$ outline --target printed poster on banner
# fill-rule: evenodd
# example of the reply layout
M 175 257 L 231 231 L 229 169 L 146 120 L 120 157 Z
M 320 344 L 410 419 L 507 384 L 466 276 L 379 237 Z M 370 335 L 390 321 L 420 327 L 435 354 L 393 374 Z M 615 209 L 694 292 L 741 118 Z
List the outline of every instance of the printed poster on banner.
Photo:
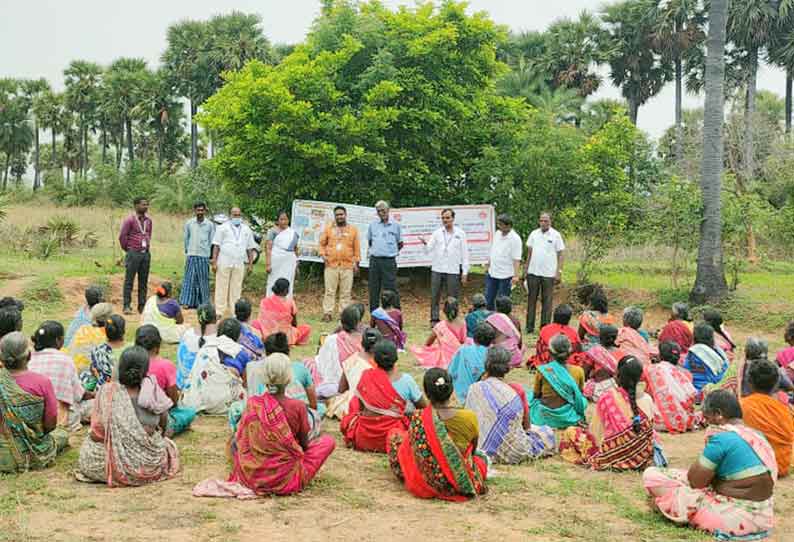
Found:
M 374 207 L 370 207 L 304 200 L 294 200 L 292 212 L 292 227 L 299 233 L 298 255 L 300 260 L 320 262 L 319 249 L 319 240 L 325 225 L 333 220 L 333 208 L 340 204 L 347 209 L 348 223 L 357 227 L 361 238 L 361 266 L 367 267 L 368 263 L 366 235 L 368 227 L 377 217 Z M 400 208 L 391 209 L 390 218 L 402 225 L 404 246 L 397 260 L 398 267 L 429 267 L 431 263 L 429 255 L 425 251 L 421 238 L 428 240 L 434 231 L 442 225 L 440 215 L 444 206 L 432 207 Z M 452 206 L 456 213 L 455 225 L 463 229 L 467 235 L 470 264 L 483 264 L 487 262 L 490 251 L 495 224 L 495 211 L 491 205 L 470 205 L 466 206 Z

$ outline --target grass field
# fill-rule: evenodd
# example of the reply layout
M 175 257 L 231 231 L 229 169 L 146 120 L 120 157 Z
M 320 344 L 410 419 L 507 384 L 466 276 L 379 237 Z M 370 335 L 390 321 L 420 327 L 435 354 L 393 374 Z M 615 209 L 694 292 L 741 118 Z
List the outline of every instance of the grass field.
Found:
M 294 497 L 236 501 L 192 498 L 191 487 L 206 477 L 226 477 L 228 470 L 224 447 L 228 436 L 225 418 L 201 416 L 189 432 L 176 438 L 183 466 L 175 479 L 143 488 L 115 489 L 75 482 L 72 474 L 86 429 L 71 436 L 71 448 L 48 470 L 16 476 L 0 476 L 0 541 L 46 540 L 55 541 L 160 539 L 177 541 L 321 540 L 570 540 L 665 541 L 710 540 L 706 535 L 671 525 L 649 510 L 638 473 L 594 473 L 553 458 L 527 465 L 497 468 L 499 476 L 489 481 L 489 495 L 461 505 L 417 500 L 404 491 L 389 470 L 384 456 L 354 452 L 344 448 L 336 421 L 325 421 L 324 429 L 336 438 L 338 447 L 308 490 Z M 94 282 L 107 286 L 113 302 L 120 308 L 122 269 L 115 263 L 121 254 L 113 242 L 124 212 L 105 209 L 61 209 L 43 204 L 9 208 L 7 223 L 0 226 L 0 295 L 16 295 L 26 300 L 25 329 L 29 334 L 42 319 L 56 318 L 66 323 L 81 301 L 83 287 Z M 782 326 L 794 313 L 794 266 L 776 262 L 741 275 L 739 290 L 724 308 L 728 325 L 740 343 L 749 335 L 761 335 L 769 339 L 774 350 L 782 346 Z M 637 304 L 646 309 L 646 325 L 652 329 L 663 324 L 670 301 L 686 296 L 686 288 L 673 292 L 664 262 L 653 262 L 651 250 L 646 255 L 616 254 L 595 278 L 609 289 L 613 312 L 617 315 L 625 304 Z M 100 239 L 97 248 L 77 250 L 42 261 L 9 249 L 10 224 L 22 229 L 41 226 L 53 215 L 67 216 Z M 153 279 L 180 280 L 182 270 L 181 241 L 182 218 L 154 214 Z M 407 329 L 412 344 L 424 340 L 428 329 L 428 276 L 413 274 L 401 286 Z M 299 278 L 297 300 L 303 319 L 313 325 L 312 345 L 295 349 L 296 358 L 313 355 L 319 334 L 336 326 L 319 322 L 321 287 L 317 272 L 310 268 Z M 686 467 L 698 456 L 703 444 L 703 432 L 677 436 L 661 436 L 671 466 Z M 794 505 L 794 482 L 785 479 L 776 486 L 777 541 L 794 540 L 794 521 L 788 512 Z M 245 294 L 256 302 L 263 293 L 265 278 L 262 264 L 246 281 Z M 420 375 L 410 354 L 400 358 L 401 369 Z M 476 277 L 465 289 L 466 298 L 481 289 L 483 277 Z M 527 371 L 515 370 L 509 378 L 528 383 Z M 358 279 L 355 296 L 365 300 L 367 286 Z M 576 269 L 574 253 L 564 279 L 573 279 Z M 564 286 L 558 293 L 558 300 L 565 299 L 569 292 Z M 692 281 L 691 265 L 682 282 Z M 525 307 L 520 303 L 515 310 L 523 318 Z M 134 318 L 128 330 L 131 336 L 138 323 Z M 168 348 L 164 355 L 173 357 L 175 348 Z

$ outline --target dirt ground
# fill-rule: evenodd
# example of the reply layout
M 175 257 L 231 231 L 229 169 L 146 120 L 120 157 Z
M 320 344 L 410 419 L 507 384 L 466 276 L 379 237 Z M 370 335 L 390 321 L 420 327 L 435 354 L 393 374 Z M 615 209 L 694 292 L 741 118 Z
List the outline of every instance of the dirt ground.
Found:
M 145 487 L 114 489 L 76 482 L 72 474 L 86 429 L 70 436 L 71 448 L 48 470 L 0 478 L 0 541 L 132 541 L 150 539 L 169 541 L 261 541 L 323 540 L 327 541 L 438 540 L 564 541 L 575 540 L 657 541 L 710 540 L 709 536 L 670 524 L 649 510 L 638 473 L 595 473 L 552 458 L 521 466 L 498 466 L 487 495 L 462 504 L 418 500 L 406 492 L 390 472 L 385 456 L 351 451 L 344 447 L 336 420 L 324 420 L 324 430 L 336 438 L 337 448 L 309 488 L 298 496 L 240 501 L 191 497 L 192 486 L 206 478 L 225 478 L 229 472 L 225 449 L 229 432 L 225 418 L 200 416 L 187 433 L 176 438 L 183 467 L 175 479 Z M 423 341 L 427 330 L 428 301 L 422 298 L 423 285 L 407 286 L 402 300 L 411 343 Z M 665 452 L 672 467 L 686 468 L 702 451 L 704 432 L 675 436 L 661 435 Z M 776 488 L 777 527 L 773 540 L 794 541 L 794 520 L 788 512 L 794 505 L 794 482 L 785 478 Z M 295 357 L 312 355 L 319 333 L 331 331 L 336 324 L 321 324 L 317 292 L 298 294 L 297 301 L 313 328 L 312 345 L 298 350 Z M 62 317 L 65 321 L 81 302 L 82 292 L 92 279 L 70 278 L 58 281 L 65 299 Z M 23 292 L 25 277 L 13 277 L 0 284 L 0 296 Z M 654 306 L 646 312 L 646 327 L 656 328 L 666 320 L 666 311 Z M 112 301 L 120 307 L 121 276 L 111 276 Z M 739 342 L 755 331 L 728 322 Z M 402 368 L 418 377 L 413 358 L 405 354 L 400 361 Z M 527 383 L 530 377 L 525 370 L 515 370 L 510 379 Z M 187 313 L 187 322 L 195 322 L 194 313 Z M 137 317 L 133 317 L 128 328 L 137 327 Z M 515 309 L 523 320 L 524 306 Z M 475 293 L 476 284 L 466 290 Z M 356 290 L 360 299 L 365 290 Z

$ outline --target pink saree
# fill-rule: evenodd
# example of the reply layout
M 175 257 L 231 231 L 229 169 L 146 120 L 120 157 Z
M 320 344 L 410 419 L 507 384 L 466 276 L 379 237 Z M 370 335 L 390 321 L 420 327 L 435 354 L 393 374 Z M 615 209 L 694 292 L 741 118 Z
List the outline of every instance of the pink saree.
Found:
M 636 330 L 627 326 L 623 326 L 619 331 L 616 344 L 625 355 L 630 355 L 634 356 L 646 366 L 650 364 L 652 358 L 657 358 L 659 354 L 658 349 L 645 340 Z
M 508 350 L 512 354 L 511 365 L 513 368 L 521 366 L 523 361 L 524 351 L 523 347 L 521 346 L 522 340 L 521 332 L 507 315 L 499 313 L 494 313 L 487 317 L 486 321 L 494 327 L 498 332 L 497 340 L 494 342 L 494 346 L 499 346 Z
M 427 368 L 439 367 L 446 369 L 457 351 L 462 345 L 471 343 L 471 339 L 467 337 L 465 321 L 457 330 L 446 321 L 440 321 L 434 326 L 433 331 L 436 337 L 434 343 L 429 346 L 411 346 L 409 349 L 417 359 L 418 365 Z
M 307 344 L 311 331 L 311 327 L 305 324 L 296 326 L 292 326 L 293 318 L 298 312 L 293 298 L 282 297 L 272 294 L 261 300 L 259 318 L 252 323 L 252 327 L 259 332 L 264 341 L 272 333 L 283 332 L 287 335 L 290 346 Z
M 702 415 L 695 412 L 695 404 L 697 393 L 692 383 L 692 375 L 687 371 L 667 362 L 662 362 L 646 366 L 643 376 L 643 380 L 646 384 L 646 390 L 652 398 L 654 403 L 654 425 L 657 430 L 673 433 L 681 433 L 693 430 L 702 422 Z

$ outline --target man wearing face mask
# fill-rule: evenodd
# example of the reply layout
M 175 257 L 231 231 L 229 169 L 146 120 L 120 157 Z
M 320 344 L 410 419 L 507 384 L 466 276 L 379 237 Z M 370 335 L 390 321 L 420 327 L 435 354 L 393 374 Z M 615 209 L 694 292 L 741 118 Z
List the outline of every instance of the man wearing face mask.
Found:
M 347 223 L 347 211 L 342 205 L 334 208 L 334 222 L 328 224 L 321 235 L 319 252 L 325 263 L 324 279 L 325 287 L 325 294 L 323 302 L 323 322 L 329 322 L 333 319 L 337 293 L 339 294 L 339 313 L 350 303 L 354 276 L 359 273 L 360 250 L 360 243 L 358 229 L 354 226 Z
M 253 265 L 253 260 L 257 246 L 254 235 L 249 226 L 242 222 L 240 207 L 233 207 L 230 212 L 230 219 L 217 228 L 212 243 L 212 254 L 211 267 L 216 274 L 215 297 L 215 306 L 217 315 L 220 319 L 230 313 L 236 302 L 241 296 L 243 280 L 246 270 L 251 273 Z
M 215 233 L 215 224 L 210 220 L 206 219 L 207 205 L 203 202 L 197 202 L 193 205 L 195 217 L 186 222 L 184 228 L 184 253 L 186 258 L 184 275 L 179 302 L 183 307 L 192 309 L 210 302 L 209 277 L 210 259 L 212 252 L 212 243 Z
M 397 293 L 397 302 L 395 308 L 400 308 L 397 286 L 397 266 L 396 259 L 403 246 L 402 233 L 400 224 L 389 219 L 390 210 L 389 204 L 384 201 L 378 201 L 375 206 L 378 219 L 370 224 L 367 233 L 367 239 L 369 250 L 369 291 L 370 311 L 377 309 L 380 304 L 381 291 L 387 289 Z

